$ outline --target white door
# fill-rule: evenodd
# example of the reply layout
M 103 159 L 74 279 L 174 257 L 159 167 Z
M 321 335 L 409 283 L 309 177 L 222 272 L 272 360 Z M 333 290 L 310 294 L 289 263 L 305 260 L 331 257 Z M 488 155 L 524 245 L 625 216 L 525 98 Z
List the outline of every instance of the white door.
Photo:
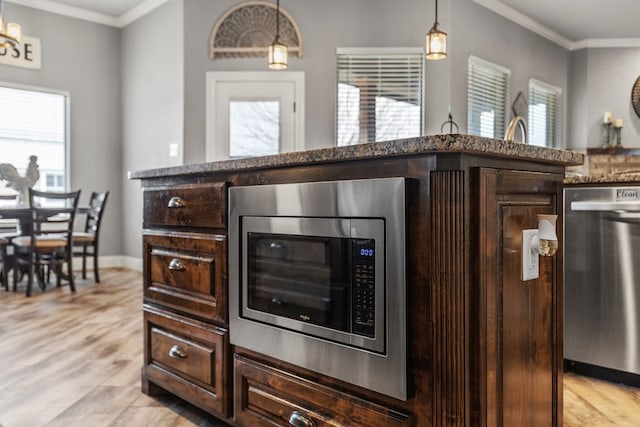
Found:
M 228 159 L 267 155 L 304 150 L 304 72 L 208 72 L 207 77 L 206 144 L 206 161 L 215 161 Z

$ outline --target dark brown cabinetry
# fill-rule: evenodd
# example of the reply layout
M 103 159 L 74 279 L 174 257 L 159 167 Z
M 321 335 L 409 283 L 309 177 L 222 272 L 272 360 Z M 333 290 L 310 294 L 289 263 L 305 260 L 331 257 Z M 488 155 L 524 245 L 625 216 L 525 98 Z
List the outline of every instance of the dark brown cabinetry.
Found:
M 220 417 L 228 417 L 230 410 L 230 392 L 228 384 L 230 373 L 227 304 L 226 300 L 227 284 L 227 240 L 225 224 L 226 212 L 226 183 L 213 183 L 205 185 L 180 185 L 148 188 L 144 193 L 143 261 L 144 265 L 144 364 L 142 378 L 144 392 L 151 393 L 166 390 L 179 396 Z
M 249 359 L 236 354 L 234 362 L 235 388 L 236 392 L 234 401 L 236 421 L 242 426 L 288 425 L 291 417 L 303 419 L 301 426 L 305 421 L 317 427 L 332 426 L 372 427 L 395 426 L 412 426 L 410 416 L 370 402 L 348 394 L 342 393 L 292 374 Z
M 556 257 L 540 259 L 540 278 L 528 281 L 521 281 L 522 230 L 537 228 L 536 214 L 557 214 L 562 219 L 562 184 L 565 163 L 578 163 L 582 158 L 562 159 L 558 152 L 514 144 L 508 150 L 524 150 L 527 155 L 500 155 L 501 142 L 479 139 L 484 149 L 467 151 L 463 136 L 451 136 L 464 140 L 458 146 L 393 155 L 370 155 L 380 147 L 396 150 L 396 145 L 364 144 L 362 158 L 346 158 L 348 148 L 310 153 L 306 161 L 295 162 L 285 155 L 254 160 L 215 164 L 211 168 L 139 172 L 144 187 L 145 343 L 144 389 L 151 389 L 156 385 L 198 405 L 234 426 L 288 426 L 292 417 L 315 426 L 562 426 L 562 240 Z M 229 344 L 228 338 L 227 263 L 228 238 L 226 226 L 226 189 L 233 186 L 375 178 L 406 177 L 407 377 L 408 399 L 399 400 Z M 562 236 L 561 220 L 556 234 Z
M 480 356 L 475 366 L 483 383 L 476 398 L 487 400 L 476 400 L 481 418 L 488 425 L 549 426 L 562 424 L 562 251 L 554 257 L 540 257 L 540 278 L 527 281 L 521 281 L 522 229 L 537 228 L 537 214 L 562 214 L 562 182 L 552 175 L 529 172 L 502 171 L 490 169 L 479 169 L 475 174 L 482 196 L 478 198 L 479 215 L 477 220 L 479 235 L 479 280 L 476 294 L 478 320 L 484 323 L 476 338 L 472 338 Z M 557 235 L 562 237 L 562 222 L 558 223 Z

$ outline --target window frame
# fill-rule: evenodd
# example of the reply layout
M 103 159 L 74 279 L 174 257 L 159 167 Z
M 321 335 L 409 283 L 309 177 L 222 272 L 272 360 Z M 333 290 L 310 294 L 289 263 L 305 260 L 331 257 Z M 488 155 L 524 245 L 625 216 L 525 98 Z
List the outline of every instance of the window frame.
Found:
M 71 136 L 70 125 L 71 99 L 70 92 L 68 91 L 61 90 L 38 86 L 15 83 L 0 80 L 0 87 L 19 90 L 52 94 L 63 96 L 65 101 L 64 114 L 65 115 L 64 122 L 64 160 L 65 192 L 70 188 L 71 178 L 70 155 L 71 157 Z M 44 173 L 40 176 L 39 180 L 46 180 Z M 25 161 L 29 159 L 26 157 Z
M 420 105 L 419 122 L 419 131 L 420 135 L 424 134 L 426 127 L 426 83 L 427 70 L 424 54 L 424 47 L 336 47 L 336 68 L 334 100 L 334 146 L 345 146 L 349 144 L 339 145 L 339 96 L 338 96 L 340 81 L 339 70 L 340 72 L 339 59 L 339 55 L 352 55 L 375 56 L 412 55 L 419 56 L 421 60 Z M 363 143 L 359 141 L 354 144 Z M 377 136 L 374 140 L 378 141 Z
M 531 107 L 533 99 L 532 90 L 537 87 L 539 89 L 555 95 L 556 99 L 555 112 L 555 129 L 553 129 L 552 145 L 547 145 L 548 139 L 545 139 L 545 143 L 544 147 L 551 148 L 562 148 L 562 123 L 561 104 L 562 88 L 534 78 L 530 78 L 528 92 L 528 115 L 527 119 L 528 127 L 528 140 L 530 144 L 533 140 L 533 127 L 531 121 Z
M 471 99 L 471 71 L 473 66 L 491 70 L 497 73 L 501 73 L 505 75 L 505 84 L 504 101 L 502 106 L 503 110 L 503 120 L 498 123 L 494 123 L 493 134 L 492 138 L 499 139 L 503 139 L 506 129 L 508 118 L 509 106 L 508 106 L 511 90 L 511 70 L 508 68 L 473 55 L 470 55 L 467 62 L 467 131 L 469 134 L 482 136 L 480 133 L 472 133 L 472 123 L 473 117 Z M 478 122 L 478 132 L 481 126 Z

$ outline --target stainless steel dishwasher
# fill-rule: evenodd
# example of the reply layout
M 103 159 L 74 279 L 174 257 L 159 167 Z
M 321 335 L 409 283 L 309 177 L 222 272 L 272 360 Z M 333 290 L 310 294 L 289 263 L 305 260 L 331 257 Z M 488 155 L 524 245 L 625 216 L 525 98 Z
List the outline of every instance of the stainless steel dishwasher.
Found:
M 634 383 L 639 379 L 640 371 L 640 186 L 620 186 L 616 187 L 597 187 L 565 188 L 565 229 L 564 355 L 565 359 L 615 371 L 632 378 Z

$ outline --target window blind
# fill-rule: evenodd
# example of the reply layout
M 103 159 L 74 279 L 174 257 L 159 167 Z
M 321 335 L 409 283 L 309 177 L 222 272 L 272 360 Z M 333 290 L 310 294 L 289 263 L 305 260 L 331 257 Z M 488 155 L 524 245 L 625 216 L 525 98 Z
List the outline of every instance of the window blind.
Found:
M 557 87 L 532 79 L 529 81 L 529 101 L 528 116 L 529 144 L 547 147 L 560 147 L 559 104 L 561 89 Z
M 354 50 L 348 49 L 338 50 L 337 55 L 336 142 L 338 146 L 419 136 L 422 130 L 424 79 L 424 52 L 420 49 L 388 50 Z
M 6 139 L 40 141 L 47 142 L 65 142 L 65 95 L 4 87 L 0 87 L 0 138 Z
M 492 138 L 503 138 L 505 130 L 506 102 L 508 95 L 508 90 L 510 74 L 510 70 L 475 57 L 470 57 L 468 64 L 468 114 L 467 133 Z

